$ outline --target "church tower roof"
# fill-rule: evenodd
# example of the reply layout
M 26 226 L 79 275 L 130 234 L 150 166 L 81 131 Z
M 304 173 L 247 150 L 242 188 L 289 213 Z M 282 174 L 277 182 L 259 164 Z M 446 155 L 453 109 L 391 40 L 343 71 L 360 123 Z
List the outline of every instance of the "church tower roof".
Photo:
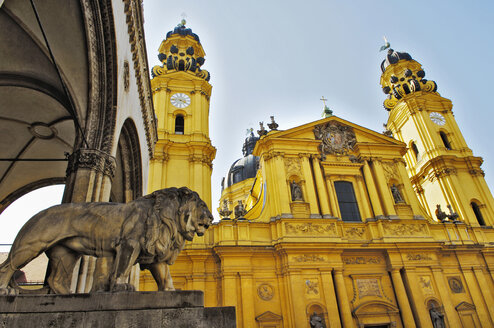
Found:
M 163 66 L 155 66 L 152 70 L 152 77 L 154 77 L 179 71 L 187 72 L 208 81 L 210 80 L 210 75 L 208 71 L 200 69 L 205 62 L 205 53 L 198 35 L 192 32 L 192 29 L 185 27 L 186 21 L 182 20 L 174 29 L 166 34 L 166 39 L 162 41 L 159 50 L 158 59 L 162 62 Z

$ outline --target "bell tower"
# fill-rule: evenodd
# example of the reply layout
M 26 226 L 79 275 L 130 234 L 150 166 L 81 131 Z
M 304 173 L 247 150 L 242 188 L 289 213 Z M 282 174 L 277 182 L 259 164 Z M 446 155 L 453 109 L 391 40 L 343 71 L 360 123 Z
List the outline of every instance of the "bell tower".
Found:
M 163 66 L 153 66 L 151 84 L 154 106 L 158 124 L 158 139 L 155 149 L 155 154 L 150 164 L 149 192 L 166 187 L 179 187 L 186 186 L 198 193 L 211 209 L 211 185 L 212 163 L 216 153 L 216 148 L 212 146 L 209 136 L 209 113 L 210 99 L 212 87 L 209 83 L 210 75 L 208 71 L 200 69 L 205 61 L 205 53 L 198 36 L 185 26 L 186 22 L 182 20 L 173 31 L 168 32 L 158 49 L 159 53 L 158 57 Z
M 425 73 L 420 64 L 407 53 L 399 52 L 389 49 L 386 58 L 381 65 L 382 74 L 380 81 L 384 93 L 388 95 L 383 105 L 389 113 L 387 126 L 395 138 L 407 144 L 408 150 L 405 156 L 407 171 L 421 203 L 431 216 L 436 218 L 436 206 L 440 204 L 442 211 L 447 211 L 447 205 L 451 205 L 452 209 L 459 214 L 461 220 L 470 225 L 490 226 L 494 224 L 494 200 L 484 178 L 484 171 L 480 168 L 483 158 L 474 156 L 463 137 L 453 114 L 451 100 L 442 97 L 437 91 L 437 85 L 434 81 L 425 79 Z

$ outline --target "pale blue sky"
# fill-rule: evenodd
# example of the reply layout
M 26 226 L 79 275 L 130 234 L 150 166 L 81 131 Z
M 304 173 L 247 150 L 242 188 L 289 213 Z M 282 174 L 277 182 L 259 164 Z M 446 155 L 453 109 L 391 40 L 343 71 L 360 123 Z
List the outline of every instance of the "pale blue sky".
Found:
M 491 145 L 494 139 L 491 79 L 494 75 L 494 1 L 488 1 L 302 1 L 221 1 L 217 0 L 199 1 L 184 0 L 180 1 L 144 0 L 145 29 L 150 68 L 158 64 L 157 49 L 166 34 L 180 21 L 182 12 L 187 14 L 187 26 L 200 36 L 206 55 L 205 69 L 210 70 L 213 89 L 210 114 L 210 134 L 213 144 L 218 150 L 213 166 L 213 211 L 216 218 L 221 180 L 234 160 L 242 156 L 241 149 L 246 129 L 252 127 L 257 130 L 259 121 L 269 121 L 269 116 L 274 115 L 282 130 L 319 119 L 322 111 L 321 96 L 325 96 L 335 115 L 379 132 L 388 115 L 381 105 L 385 97 L 379 84 L 381 62 L 385 54 L 378 51 L 385 35 L 395 50 L 409 52 L 412 57 L 423 65 L 427 79 L 436 81 L 440 95 L 452 100 L 454 114 L 468 144 L 476 156 L 483 157 L 487 183 L 494 189 L 494 152 Z M 15 213 L 8 217 L 6 211 L 0 217 L 3 222 L 28 219 L 32 214 Z M 0 236 L 0 243 L 12 242 L 5 235 L 14 237 L 19 226 Z M 34 200 L 30 199 L 23 207 L 34 208 Z
M 171 2 L 145 0 L 144 4 L 146 40 L 150 66 L 158 65 L 157 49 L 165 35 L 180 21 L 182 12 L 187 15 L 187 26 L 199 35 L 206 54 L 205 69 L 210 70 L 213 89 L 210 114 L 210 133 L 213 145 L 218 149 L 213 172 L 213 207 L 217 207 L 220 194 L 220 183 L 233 161 L 242 156 L 241 149 L 246 129 L 252 127 L 257 130 L 259 121 L 269 121 L 269 116 L 274 115 L 282 130 L 319 119 L 322 111 L 322 103 L 319 99 L 324 95 L 335 115 L 379 132 L 388 115 L 381 105 L 385 97 L 379 84 L 381 63 L 386 53 L 378 51 L 385 35 L 395 50 L 408 52 L 412 57 L 423 65 L 427 79 L 436 81 L 440 95 L 452 100 L 454 114 L 468 144 L 476 156 L 483 156 L 487 183 L 494 189 L 494 154 L 491 145 L 494 135 L 490 80 L 494 73 L 494 45 L 492 39 L 494 32 L 494 2 L 490 1 L 330 1 L 179 1 Z

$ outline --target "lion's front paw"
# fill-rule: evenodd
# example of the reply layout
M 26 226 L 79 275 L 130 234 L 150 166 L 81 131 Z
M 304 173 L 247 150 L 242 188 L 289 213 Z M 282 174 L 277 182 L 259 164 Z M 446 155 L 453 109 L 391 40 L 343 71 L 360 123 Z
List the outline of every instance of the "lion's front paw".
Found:
M 112 289 L 111 292 L 120 292 L 131 291 L 135 291 L 135 287 L 131 284 L 125 283 L 121 283 L 119 284 L 115 284 Z
M 7 288 L 0 288 L 0 295 L 3 296 L 7 296 L 18 295 L 19 293 L 19 291 L 17 289 L 9 287 L 5 287 Z

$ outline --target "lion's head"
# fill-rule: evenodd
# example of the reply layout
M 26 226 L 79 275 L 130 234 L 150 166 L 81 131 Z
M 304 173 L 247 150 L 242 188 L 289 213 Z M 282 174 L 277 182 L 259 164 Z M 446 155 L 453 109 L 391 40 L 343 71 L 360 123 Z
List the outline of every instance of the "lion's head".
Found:
M 206 230 L 212 223 L 213 217 L 206 204 L 202 201 L 197 193 L 185 187 L 179 188 L 168 188 L 156 191 L 145 197 L 148 198 L 154 198 L 155 202 L 150 220 L 154 217 L 158 217 L 161 222 L 168 227 L 172 235 L 179 233 L 182 237 L 189 241 L 193 240 L 194 235 L 203 236 Z

